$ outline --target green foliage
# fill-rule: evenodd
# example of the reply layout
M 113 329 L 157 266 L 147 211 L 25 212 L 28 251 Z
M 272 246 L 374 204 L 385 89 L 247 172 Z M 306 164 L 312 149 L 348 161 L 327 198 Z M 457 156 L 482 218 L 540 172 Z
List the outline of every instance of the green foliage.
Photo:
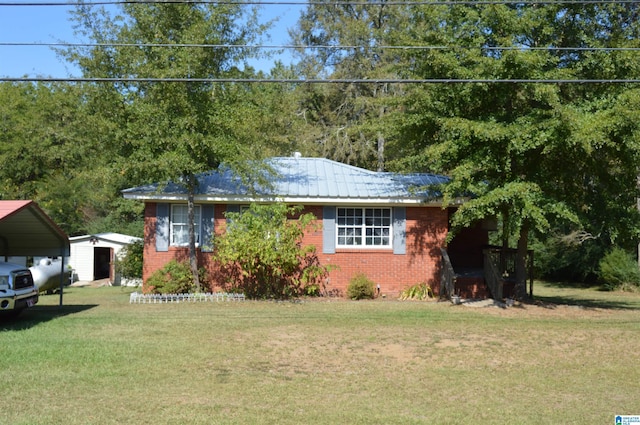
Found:
M 350 279 L 347 289 L 347 297 L 353 300 L 372 299 L 375 297 L 375 283 L 371 280 L 363 273 L 358 273 Z
M 539 279 L 545 279 L 554 281 L 571 282 L 579 284 L 587 284 L 596 282 L 599 274 L 598 265 L 607 249 L 601 240 L 581 232 L 574 232 L 567 234 L 561 234 L 554 231 L 549 234 L 535 237 L 530 246 L 534 253 L 534 276 Z
M 640 285 L 640 270 L 636 261 L 631 254 L 624 250 L 616 247 L 604 256 L 599 264 L 600 276 L 600 280 L 605 288 L 609 290 L 637 290 Z
M 426 283 L 420 283 L 411 286 L 402 291 L 399 297 L 402 300 L 426 300 L 434 298 L 434 293 L 430 285 Z
M 215 238 L 215 258 L 222 266 L 221 278 L 229 285 L 231 290 L 240 290 L 249 298 L 274 298 L 279 299 L 307 295 L 318 295 L 324 285 L 324 281 L 331 267 L 321 265 L 314 246 L 302 246 L 302 239 L 306 229 L 310 227 L 315 218 L 312 214 L 300 214 L 301 207 L 290 207 L 281 203 L 265 205 L 252 204 L 249 209 L 240 213 L 227 213 L 228 227 L 224 234 Z
M 195 287 L 189 262 L 183 261 L 171 260 L 161 269 L 152 274 L 145 283 L 145 290 L 149 292 L 161 294 L 166 293 L 189 293 L 194 291 Z M 200 270 L 200 279 L 205 279 L 204 271 Z
M 255 10 L 241 4 L 123 4 L 106 9 L 77 2 L 73 15 L 74 29 L 89 45 L 63 47 L 57 52 L 82 71 L 84 77 L 199 78 L 187 84 L 125 80 L 112 83 L 0 83 L 0 199 L 35 199 L 69 235 L 110 231 L 139 235 L 142 229 L 140 210 L 118 202 L 121 189 L 150 181 L 185 180 L 222 162 L 237 163 L 251 155 L 277 155 L 296 149 L 372 169 L 379 167 L 404 172 L 441 172 L 453 178 L 445 193 L 447 201 L 470 194 L 477 196 L 457 211 L 453 223 L 460 228 L 482 217 L 498 217 L 505 225 L 505 240 L 527 239 L 523 227 L 537 232 L 548 254 L 540 255 L 542 272 L 549 276 L 591 277 L 604 250 L 613 245 L 630 248 L 640 236 L 640 218 L 636 206 L 637 165 L 640 161 L 640 89 L 631 84 L 613 83 L 589 84 L 494 83 L 494 79 L 639 79 L 640 63 L 631 48 L 636 48 L 640 24 L 638 6 L 611 2 L 599 4 L 457 4 L 445 7 L 416 3 L 387 7 L 382 4 L 334 5 L 308 4 L 291 34 L 295 43 L 311 47 L 298 51 L 300 61 L 289 68 L 278 63 L 270 76 L 277 78 L 366 78 L 370 83 L 305 84 L 211 83 L 208 78 L 255 78 L 256 73 L 241 63 L 259 53 L 255 49 L 169 48 L 160 44 L 225 45 L 252 45 L 267 27 L 257 24 Z M 600 240 L 563 249 L 553 232 L 560 219 L 574 223 Z M 384 83 L 380 79 L 483 79 L 486 83 L 410 84 Z M 440 46 L 436 49 L 386 49 L 379 46 Z M 568 50 L 582 46 L 594 46 L 602 49 Z M 360 48 L 321 48 L 328 45 Z
M 143 258 L 144 244 L 143 240 L 137 240 L 122 248 L 120 252 L 120 258 L 117 259 L 116 265 L 116 269 L 124 278 L 137 279 L 141 279 L 143 270 Z
M 606 45 L 612 47 L 633 47 L 640 25 L 636 17 L 637 9 L 616 5 L 578 5 L 567 8 L 552 3 L 539 7 L 521 6 L 460 4 L 449 8 L 434 8 L 423 5 L 413 6 L 400 36 L 404 44 L 441 45 L 449 48 L 428 51 L 406 50 L 403 73 L 416 78 L 443 79 L 484 78 L 488 83 L 419 85 L 409 86 L 403 102 L 405 106 L 397 115 L 391 128 L 397 133 L 389 150 L 396 155 L 392 168 L 409 172 L 426 170 L 444 173 L 452 177 L 452 183 L 445 190 L 446 201 L 471 194 L 476 197 L 458 209 L 453 218 L 455 227 L 466 226 L 480 218 L 497 216 L 505 225 L 505 240 L 516 238 L 521 252 L 527 247 L 529 231 L 545 235 L 557 222 L 576 224 L 594 234 L 609 235 L 613 241 L 603 241 L 603 245 L 615 243 L 619 237 L 627 244 L 640 229 L 635 211 L 637 163 L 640 159 L 639 90 L 622 84 L 599 85 L 507 84 L 490 83 L 496 79 L 579 79 L 588 78 L 619 79 L 640 76 L 640 66 L 625 53 L 609 54 L 602 51 L 580 51 L 570 55 L 551 49 L 472 49 L 464 46 L 555 46 Z M 524 283 L 519 272 L 518 285 Z
M 300 60 L 297 67 L 305 79 L 322 78 L 330 72 L 333 79 L 351 78 L 372 80 L 366 84 L 341 83 L 325 85 L 302 85 L 297 93 L 301 96 L 300 107 L 304 112 L 306 126 L 304 136 L 299 138 L 307 141 L 307 150 L 338 161 L 370 169 L 384 170 L 385 152 L 388 131 L 384 120 L 389 111 L 395 109 L 398 103 L 394 98 L 403 94 L 403 85 L 375 82 L 376 79 L 393 78 L 398 75 L 392 66 L 397 64 L 399 56 L 387 49 L 377 49 L 375 45 L 394 45 L 393 37 L 397 28 L 403 28 L 407 23 L 401 7 L 388 8 L 383 5 L 345 5 L 335 4 L 331 7 L 321 4 L 310 4 L 303 12 L 298 26 L 290 32 L 294 43 L 310 47 L 299 52 Z M 361 46 L 357 49 L 328 49 L 321 47 L 326 45 Z
M 578 221 L 577 217 L 561 202 L 546 198 L 541 188 L 536 183 L 510 182 L 502 186 L 489 190 L 481 196 L 470 200 L 461 206 L 453 216 L 452 223 L 454 230 L 469 226 L 478 220 L 485 218 L 498 217 L 505 211 L 509 211 L 511 222 L 516 222 L 520 227 L 525 221 L 541 233 L 548 230 L 550 225 L 548 216 L 560 217 L 570 221 Z M 448 196 L 453 195 L 448 190 Z
M 251 92 L 238 84 L 214 84 L 210 79 L 252 77 L 252 71 L 241 71 L 236 65 L 256 54 L 250 49 L 182 48 L 168 48 L 159 44 L 223 45 L 250 45 L 265 28 L 256 21 L 255 8 L 232 4 L 225 5 L 159 2 L 150 4 L 129 3 L 110 9 L 89 7 L 79 2 L 73 14 L 77 32 L 97 44 L 90 47 L 71 46 L 61 53 L 81 68 L 85 77 L 108 77 L 122 80 L 114 85 L 97 85 L 87 98 L 89 105 L 102 105 L 107 112 L 104 125 L 112 129 L 114 154 L 112 172 L 136 183 L 153 181 L 163 183 L 171 181 L 182 185 L 186 191 L 189 214 L 194 211 L 194 194 L 197 189 L 196 175 L 217 167 L 224 161 L 239 157 L 243 153 L 261 153 L 261 149 L 250 150 L 245 146 L 258 142 L 245 135 L 246 125 L 237 133 L 234 123 L 238 116 L 247 116 L 245 95 Z M 198 264 L 193 220 L 189 220 L 189 258 L 195 286 L 200 287 L 197 270 Z M 188 83 L 180 82 L 150 83 L 146 78 L 194 79 Z M 111 44 L 121 46 L 117 49 L 106 46 Z M 148 47 L 140 50 L 135 45 L 143 45 Z

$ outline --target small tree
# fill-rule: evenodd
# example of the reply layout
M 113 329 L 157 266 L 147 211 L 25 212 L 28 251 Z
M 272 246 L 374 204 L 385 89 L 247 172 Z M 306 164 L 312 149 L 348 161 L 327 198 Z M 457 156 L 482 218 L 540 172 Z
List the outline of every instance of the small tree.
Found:
M 249 209 L 240 213 L 227 213 L 228 226 L 226 233 L 215 238 L 215 257 L 221 266 L 221 274 L 232 290 L 240 290 L 251 298 L 275 298 L 280 299 L 303 295 L 313 295 L 318 293 L 329 270 L 327 266 L 320 265 L 314 245 L 302 246 L 302 240 L 305 230 L 310 227 L 315 219 L 313 214 L 299 214 L 302 207 L 293 207 L 280 203 L 266 205 L 252 204 Z
M 122 248 L 122 249 L 116 263 L 116 270 L 120 273 L 123 278 L 130 279 L 142 279 L 143 265 L 143 257 L 144 243 L 142 240 L 138 240 Z

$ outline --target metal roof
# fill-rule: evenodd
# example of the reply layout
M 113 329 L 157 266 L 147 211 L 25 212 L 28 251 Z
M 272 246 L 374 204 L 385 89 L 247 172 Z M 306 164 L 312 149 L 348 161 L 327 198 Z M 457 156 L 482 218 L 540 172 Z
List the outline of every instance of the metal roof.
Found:
M 12 201 L 0 201 L 0 256 L 68 256 L 70 251 L 69 238 L 40 208 L 35 202 L 28 200 L 14 200 Z
M 322 158 L 288 157 L 276 157 L 266 161 L 275 171 L 277 175 L 268 177 L 270 187 L 254 185 L 252 192 L 229 168 L 223 166 L 212 172 L 200 174 L 198 178 L 199 185 L 196 194 L 196 201 L 223 201 L 232 202 L 255 201 L 279 199 L 288 202 L 321 203 L 332 202 L 343 203 L 378 203 L 382 202 L 395 203 L 435 203 L 440 194 L 435 186 L 448 182 L 448 177 L 428 173 L 404 174 L 371 171 Z M 127 189 L 123 191 L 124 197 L 129 199 L 152 200 L 186 200 L 186 190 L 182 185 L 170 183 L 163 186 L 155 184 Z

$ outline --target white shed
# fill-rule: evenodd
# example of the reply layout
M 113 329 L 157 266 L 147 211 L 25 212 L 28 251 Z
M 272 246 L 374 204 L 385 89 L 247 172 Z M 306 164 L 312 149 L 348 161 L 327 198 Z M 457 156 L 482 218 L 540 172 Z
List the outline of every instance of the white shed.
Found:
M 74 271 L 75 279 L 81 281 L 91 281 L 105 279 L 109 279 L 109 282 L 114 285 L 127 284 L 126 282 L 121 282 L 120 276 L 117 276 L 114 269 L 115 259 L 120 253 L 121 249 L 130 244 L 141 239 L 136 237 L 115 233 L 102 233 L 100 234 L 88 235 L 73 237 L 69 238 L 70 244 L 70 251 L 69 264 Z

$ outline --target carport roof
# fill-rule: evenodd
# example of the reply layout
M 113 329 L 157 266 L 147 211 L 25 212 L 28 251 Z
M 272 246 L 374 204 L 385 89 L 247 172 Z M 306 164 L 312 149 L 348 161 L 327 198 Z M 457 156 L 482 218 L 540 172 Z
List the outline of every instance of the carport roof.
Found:
M 33 200 L 10 200 L 8 201 L 0 201 L 0 256 L 68 256 L 70 252 L 69 238 L 47 215 Z

